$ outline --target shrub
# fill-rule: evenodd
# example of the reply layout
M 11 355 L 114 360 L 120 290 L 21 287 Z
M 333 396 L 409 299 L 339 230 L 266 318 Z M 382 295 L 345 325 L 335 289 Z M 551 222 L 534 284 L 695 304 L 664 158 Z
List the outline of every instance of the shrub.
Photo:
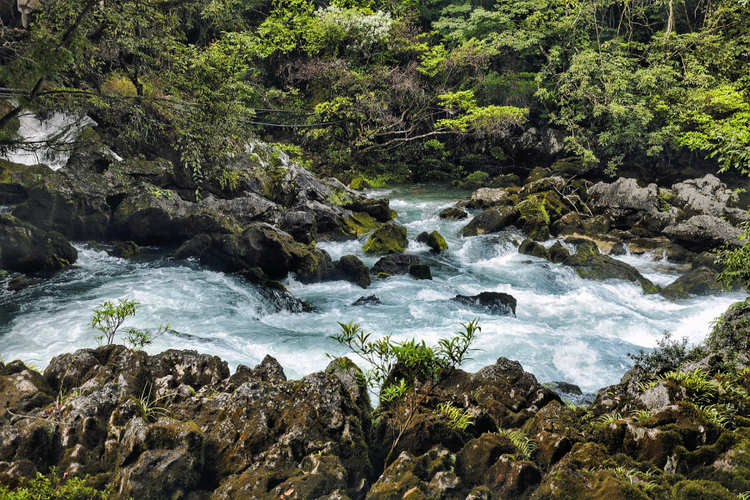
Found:
M 380 399 L 380 413 L 389 412 L 394 421 L 397 431 L 385 460 L 386 467 L 401 438 L 409 426 L 418 408 L 453 372 L 456 368 L 469 358 L 470 347 L 481 329 L 476 319 L 467 324 L 462 324 L 463 330 L 451 339 L 440 339 L 437 346 L 427 346 L 424 341 L 419 342 L 414 339 L 399 342 L 391 340 L 390 335 L 375 341 L 370 340 L 371 333 L 364 333 L 360 326 L 351 322 L 349 324 L 339 323 L 343 330 L 333 339 L 369 364 L 370 368 L 357 373 L 358 381 Z M 341 367 L 345 369 L 353 368 L 351 361 L 347 358 L 335 357 Z

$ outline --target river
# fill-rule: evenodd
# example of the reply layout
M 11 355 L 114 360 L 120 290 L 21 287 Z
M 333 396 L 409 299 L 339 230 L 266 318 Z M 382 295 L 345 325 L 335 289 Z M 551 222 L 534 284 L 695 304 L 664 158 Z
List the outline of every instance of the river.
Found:
M 191 349 L 220 356 L 234 369 L 239 363 L 254 366 L 268 353 L 279 360 L 289 378 L 298 378 L 327 366 L 330 355 L 346 353 L 329 337 L 340 330 L 338 322 L 354 321 L 376 336 L 392 333 L 394 339 L 418 338 L 433 344 L 461 329 L 461 324 L 478 317 L 481 328 L 472 358 L 464 367 L 471 371 L 494 362 L 500 355 L 519 361 L 542 382 L 561 380 L 576 384 L 588 392 L 617 382 L 632 363 L 626 354 L 653 347 L 665 330 L 696 343 L 707 335 L 711 322 L 731 304 L 747 296 L 740 292 L 671 302 L 657 295 L 644 295 L 638 285 L 620 281 L 596 282 L 579 278 L 571 269 L 517 253 L 515 242 L 521 242 L 522 233 L 514 231 L 468 238 L 457 235 L 467 221 L 442 221 L 437 213 L 469 193 L 441 185 L 413 185 L 372 192 L 371 196 L 388 196 L 399 215 L 396 221 L 406 227 L 411 241 L 407 252 L 417 255 L 432 268 L 433 280 L 418 281 L 407 275 L 380 280 L 376 279 L 367 291 L 345 281 L 304 285 L 289 277 L 284 283 L 290 291 L 314 307 L 312 314 L 281 311 L 243 279 L 209 270 L 194 261 L 170 261 L 167 249 L 144 248 L 136 259 L 124 260 L 78 245 L 79 259 L 75 266 L 21 292 L 0 291 L 0 352 L 5 361 L 19 358 L 42 369 L 55 355 L 97 345 L 95 331 L 89 325 L 93 309 L 104 300 L 131 299 L 142 304 L 136 315 L 124 325 L 153 330 L 169 321 L 179 335 L 165 334 L 146 349 L 152 353 L 172 348 Z M 518 300 L 517 317 L 493 315 L 450 301 L 456 294 L 473 295 L 483 291 L 508 292 Z M 674 280 L 685 268 L 641 256 L 621 256 L 655 283 L 665 285 Z M 371 267 L 378 258 L 363 255 L 362 240 L 342 243 L 319 243 L 335 259 L 353 253 Z M 413 240 L 420 232 L 438 230 L 446 239 L 450 249 L 438 255 Z M 352 306 L 356 299 L 375 294 L 381 301 L 380 305 Z

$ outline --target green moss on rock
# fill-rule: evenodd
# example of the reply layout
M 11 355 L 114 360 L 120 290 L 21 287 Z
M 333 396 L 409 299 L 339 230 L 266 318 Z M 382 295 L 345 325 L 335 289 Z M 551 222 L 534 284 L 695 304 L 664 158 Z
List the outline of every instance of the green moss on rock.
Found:
M 389 222 L 375 230 L 363 247 L 363 251 L 368 254 L 379 254 L 404 253 L 407 245 L 407 229 L 392 222 Z

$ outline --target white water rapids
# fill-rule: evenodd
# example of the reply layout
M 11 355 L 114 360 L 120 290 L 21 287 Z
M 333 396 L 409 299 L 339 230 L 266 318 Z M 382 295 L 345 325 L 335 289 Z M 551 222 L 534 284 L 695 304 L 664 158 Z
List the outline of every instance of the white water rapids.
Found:
M 171 348 L 192 349 L 220 356 L 234 368 L 241 363 L 254 367 L 267 353 L 277 358 L 291 379 L 325 368 L 329 361 L 326 354 L 345 354 L 329 337 L 340 330 L 337 322 L 355 321 L 376 336 L 393 333 L 394 339 L 419 338 L 432 344 L 459 331 L 461 324 L 480 317 L 481 330 L 472 359 L 464 367 L 472 372 L 502 356 L 517 360 L 542 382 L 561 380 L 573 383 L 590 392 L 618 381 L 632 363 L 626 353 L 653 346 L 665 330 L 696 343 L 706 337 L 711 321 L 746 294 L 738 292 L 671 302 L 657 295 L 644 295 L 638 285 L 621 281 L 598 282 L 579 278 L 572 269 L 517 253 L 513 240 L 523 238 L 518 231 L 462 239 L 457 233 L 468 221 L 441 221 L 437 213 L 468 193 L 443 186 L 411 186 L 372 193 L 377 196 L 388 196 L 399 215 L 397 222 L 407 227 L 410 241 L 423 231 L 438 230 L 448 241 L 449 250 L 436 256 L 424 245 L 412 241 L 407 249 L 432 267 L 433 281 L 418 281 L 406 275 L 374 281 L 367 291 L 343 281 L 304 285 L 289 277 L 285 283 L 290 291 L 316 308 L 314 313 L 280 312 L 251 285 L 237 277 L 204 269 L 197 262 L 168 260 L 166 250 L 144 249 L 138 258 L 128 261 L 79 246 L 79 260 L 73 268 L 17 293 L 0 290 L 0 352 L 5 362 L 17 358 L 43 368 L 54 355 L 96 345 L 95 332 L 88 324 L 94 308 L 104 300 L 134 299 L 143 305 L 124 326 L 153 329 L 168 322 L 180 335 L 165 334 L 146 350 L 153 353 Z M 483 291 L 508 292 L 518 300 L 517 317 L 491 315 L 450 301 L 456 294 L 473 295 Z M 622 257 L 655 283 L 666 285 L 675 279 L 685 268 L 651 260 L 649 256 Z M 358 255 L 369 267 L 378 259 L 361 253 L 362 240 L 343 243 L 320 243 L 336 259 L 348 254 Z M 377 295 L 383 304 L 353 307 L 352 302 L 365 295 Z

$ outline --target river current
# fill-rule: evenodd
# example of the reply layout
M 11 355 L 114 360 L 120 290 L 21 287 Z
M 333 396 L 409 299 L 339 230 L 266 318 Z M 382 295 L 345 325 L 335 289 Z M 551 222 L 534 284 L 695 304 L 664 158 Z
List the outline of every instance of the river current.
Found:
M 97 345 L 96 332 L 89 325 L 93 310 L 104 300 L 131 299 L 141 303 L 139 311 L 123 325 L 153 330 L 168 322 L 180 335 L 165 334 L 145 350 L 153 354 L 170 348 L 191 349 L 220 356 L 234 369 L 239 364 L 254 366 L 268 353 L 278 359 L 291 379 L 325 368 L 331 355 L 346 354 L 330 337 L 341 330 L 337 322 L 355 321 L 376 337 L 392 333 L 394 339 L 418 338 L 432 344 L 461 330 L 461 324 L 478 317 L 481 328 L 473 358 L 463 367 L 472 372 L 502 356 L 518 360 L 542 382 L 559 380 L 575 383 L 588 393 L 617 382 L 632 363 L 626 354 L 653 347 L 665 330 L 696 343 L 706 336 L 713 320 L 746 294 L 738 292 L 671 302 L 657 295 L 644 295 L 638 285 L 621 281 L 600 282 L 581 279 L 571 269 L 517 253 L 516 245 L 524 236 L 516 231 L 466 238 L 457 234 L 468 221 L 442 221 L 437 213 L 468 193 L 439 185 L 419 185 L 372 192 L 372 197 L 388 196 L 399 215 L 396 222 L 407 227 L 410 241 L 408 252 L 417 255 L 432 268 L 433 280 L 418 281 L 407 275 L 374 281 L 367 290 L 343 281 L 304 285 L 289 277 L 284 283 L 291 292 L 314 307 L 312 314 L 282 311 L 242 278 L 205 269 L 198 262 L 169 260 L 167 250 L 144 248 L 136 259 L 124 260 L 78 245 L 79 259 L 74 267 L 17 293 L 0 290 L 0 353 L 5 361 L 19 358 L 42 369 L 57 354 Z M 457 294 L 474 295 L 484 291 L 506 292 L 517 298 L 517 317 L 493 315 L 450 301 Z M 663 262 L 654 262 L 650 256 L 621 256 L 656 284 L 667 285 L 686 269 Z M 364 237 L 358 241 L 318 244 L 336 258 L 353 253 L 371 267 L 378 258 L 363 255 Z M 420 232 L 437 230 L 447 239 L 449 250 L 434 255 L 427 246 L 413 241 Z M 353 306 L 358 297 L 377 295 L 380 305 Z

